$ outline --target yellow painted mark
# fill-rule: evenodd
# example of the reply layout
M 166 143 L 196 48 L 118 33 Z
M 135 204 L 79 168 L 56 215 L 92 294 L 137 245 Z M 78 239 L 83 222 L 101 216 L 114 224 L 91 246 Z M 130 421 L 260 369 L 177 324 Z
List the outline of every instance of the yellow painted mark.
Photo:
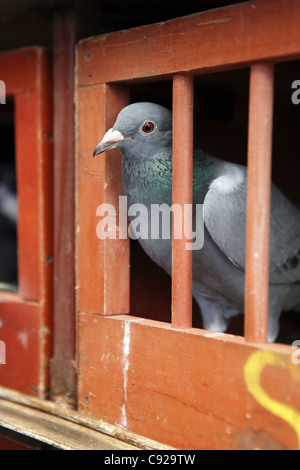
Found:
M 285 404 L 278 401 L 269 396 L 262 387 L 260 383 L 261 375 L 263 370 L 267 365 L 271 365 L 283 367 L 289 371 L 295 380 L 300 380 L 300 368 L 292 364 L 291 359 L 279 354 L 269 351 L 259 350 L 252 354 L 245 365 L 244 370 L 245 381 L 249 392 L 250 392 L 260 405 L 292 426 L 297 433 L 299 449 L 300 447 L 300 413 Z

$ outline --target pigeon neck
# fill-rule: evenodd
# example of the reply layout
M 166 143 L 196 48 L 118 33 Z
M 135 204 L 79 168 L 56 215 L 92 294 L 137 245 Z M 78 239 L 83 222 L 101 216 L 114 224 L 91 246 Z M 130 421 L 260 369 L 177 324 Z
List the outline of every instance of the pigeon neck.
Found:
M 171 205 L 172 193 L 172 161 L 167 158 L 162 158 L 142 159 L 137 162 L 136 160 L 124 158 L 123 161 L 123 176 L 125 193 L 135 199 L 135 202 L 144 203 L 152 203 L 163 200 Z

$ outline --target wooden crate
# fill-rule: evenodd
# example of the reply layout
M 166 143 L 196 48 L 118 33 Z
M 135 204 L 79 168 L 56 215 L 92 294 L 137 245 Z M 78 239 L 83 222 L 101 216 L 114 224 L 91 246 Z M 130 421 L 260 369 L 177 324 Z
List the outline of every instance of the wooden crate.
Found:
M 53 258 L 52 243 L 53 212 L 52 203 L 52 70 L 50 53 L 39 48 L 33 47 L 0 54 L 1 79 L 5 82 L 7 96 L 14 99 L 15 115 L 15 144 L 18 202 L 18 294 L 0 292 L 0 317 L 1 321 L 0 338 L 5 344 L 6 352 L 6 364 L 0 365 L 0 385 L 35 396 L 45 397 L 49 385 L 48 368 L 48 361 L 51 351 L 52 273 Z

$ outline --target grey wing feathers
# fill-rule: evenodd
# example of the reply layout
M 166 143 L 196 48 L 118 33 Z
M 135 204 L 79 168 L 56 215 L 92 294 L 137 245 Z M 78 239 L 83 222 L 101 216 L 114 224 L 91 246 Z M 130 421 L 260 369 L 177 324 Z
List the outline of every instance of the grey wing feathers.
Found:
M 227 192 L 222 190 L 218 185 L 211 184 L 204 201 L 204 222 L 211 237 L 227 258 L 238 267 L 244 270 L 245 266 L 245 240 L 246 218 L 246 195 L 247 187 L 246 170 L 243 166 L 238 168 L 244 173 L 244 180 L 232 190 Z M 270 239 L 270 283 L 292 283 L 300 281 L 300 211 L 272 184 Z
M 270 249 L 270 281 L 276 283 L 292 283 L 300 280 L 300 210 L 294 205 L 281 193 L 277 187 L 272 186 L 271 209 Z

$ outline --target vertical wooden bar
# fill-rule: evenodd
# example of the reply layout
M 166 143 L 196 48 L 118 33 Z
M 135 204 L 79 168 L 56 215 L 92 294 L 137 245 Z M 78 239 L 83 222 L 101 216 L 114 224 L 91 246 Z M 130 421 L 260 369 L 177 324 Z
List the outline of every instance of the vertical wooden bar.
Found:
M 104 251 L 105 281 L 105 295 L 103 313 L 107 315 L 116 314 L 128 314 L 130 310 L 130 248 L 129 237 L 125 239 L 106 239 Z M 122 158 L 119 150 L 115 149 L 107 153 L 105 157 L 105 199 L 106 203 L 111 204 L 116 208 L 117 215 L 119 218 L 119 196 L 123 195 L 124 191 L 122 173 Z M 105 108 L 106 131 L 114 125 L 116 117 L 121 110 L 130 103 L 129 87 L 118 85 L 105 85 Z M 117 232 L 121 225 L 117 219 Z M 117 287 L 117 296 L 116 293 L 116 285 Z
M 191 211 L 185 214 L 186 219 L 184 223 L 184 206 L 187 204 L 192 205 L 193 169 L 193 77 L 185 73 L 173 76 L 173 174 L 172 191 L 173 197 L 172 204 L 180 204 L 182 212 L 182 239 L 175 238 L 174 215 L 173 216 L 172 239 L 172 326 L 179 328 L 190 328 L 192 325 L 192 251 L 186 249 L 186 242 L 191 240 L 192 222 Z M 184 230 L 184 226 L 188 228 L 189 234 Z
M 273 98 L 273 65 L 268 63 L 252 64 L 250 76 L 250 89 L 248 143 L 248 174 L 247 207 L 246 248 L 245 310 L 245 337 L 247 341 L 262 342 L 267 341 L 268 327 L 268 302 L 269 280 L 269 246 L 270 212 L 271 170 L 272 146 Z
M 77 120 L 76 147 L 76 253 L 76 311 L 95 313 L 102 315 L 125 314 L 129 313 L 129 284 L 130 280 L 129 261 L 129 240 L 116 238 L 99 239 L 97 235 L 97 225 L 102 218 L 97 215 L 97 208 L 103 204 L 111 204 L 115 209 L 118 216 L 119 204 L 119 196 L 123 194 L 123 186 L 120 151 L 116 149 L 93 158 L 92 151 L 108 129 L 112 127 L 120 110 L 129 103 L 129 90 L 126 86 L 101 84 L 87 87 L 78 87 L 76 95 Z M 118 234 L 118 219 L 116 221 Z M 125 212 L 125 221 L 127 216 Z
M 71 406 L 75 400 L 75 370 L 74 366 L 75 348 L 75 302 L 74 245 L 74 105 L 74 66 L 75 34 L 74 19 L 71 11 L 62 11 L 56 10 L 53 19 L 53 31 L 54 67 L 53 71 L 54 85 L 54 322 L 54 354 L 51 364 L 51 388 L 52 398 L 63 397 Z
M 40 214 L 39 209 L 41 201 L 39 200 L 40 196 L 38 192 L 38 182 L 40 167 L 39 143 L 37 139 L 38 131 L 38 106 L 39 92 L 35 91 L 28 91 L 15 95 L 15 106 L 16 152 L 16 169 L 18 185 L 18 233 L 18 290 L 20 297 L 29 300 L 40 300 L 41 296 L 41 273 L 42 269 L 39 259 L 40 237 L 39 231 L 30 229 L 30 227 L 39 227 L 40 220 Z M 30 154 L 30 166 L 25 156 Z M 37 196 L 32 199 L 32 192 Z

